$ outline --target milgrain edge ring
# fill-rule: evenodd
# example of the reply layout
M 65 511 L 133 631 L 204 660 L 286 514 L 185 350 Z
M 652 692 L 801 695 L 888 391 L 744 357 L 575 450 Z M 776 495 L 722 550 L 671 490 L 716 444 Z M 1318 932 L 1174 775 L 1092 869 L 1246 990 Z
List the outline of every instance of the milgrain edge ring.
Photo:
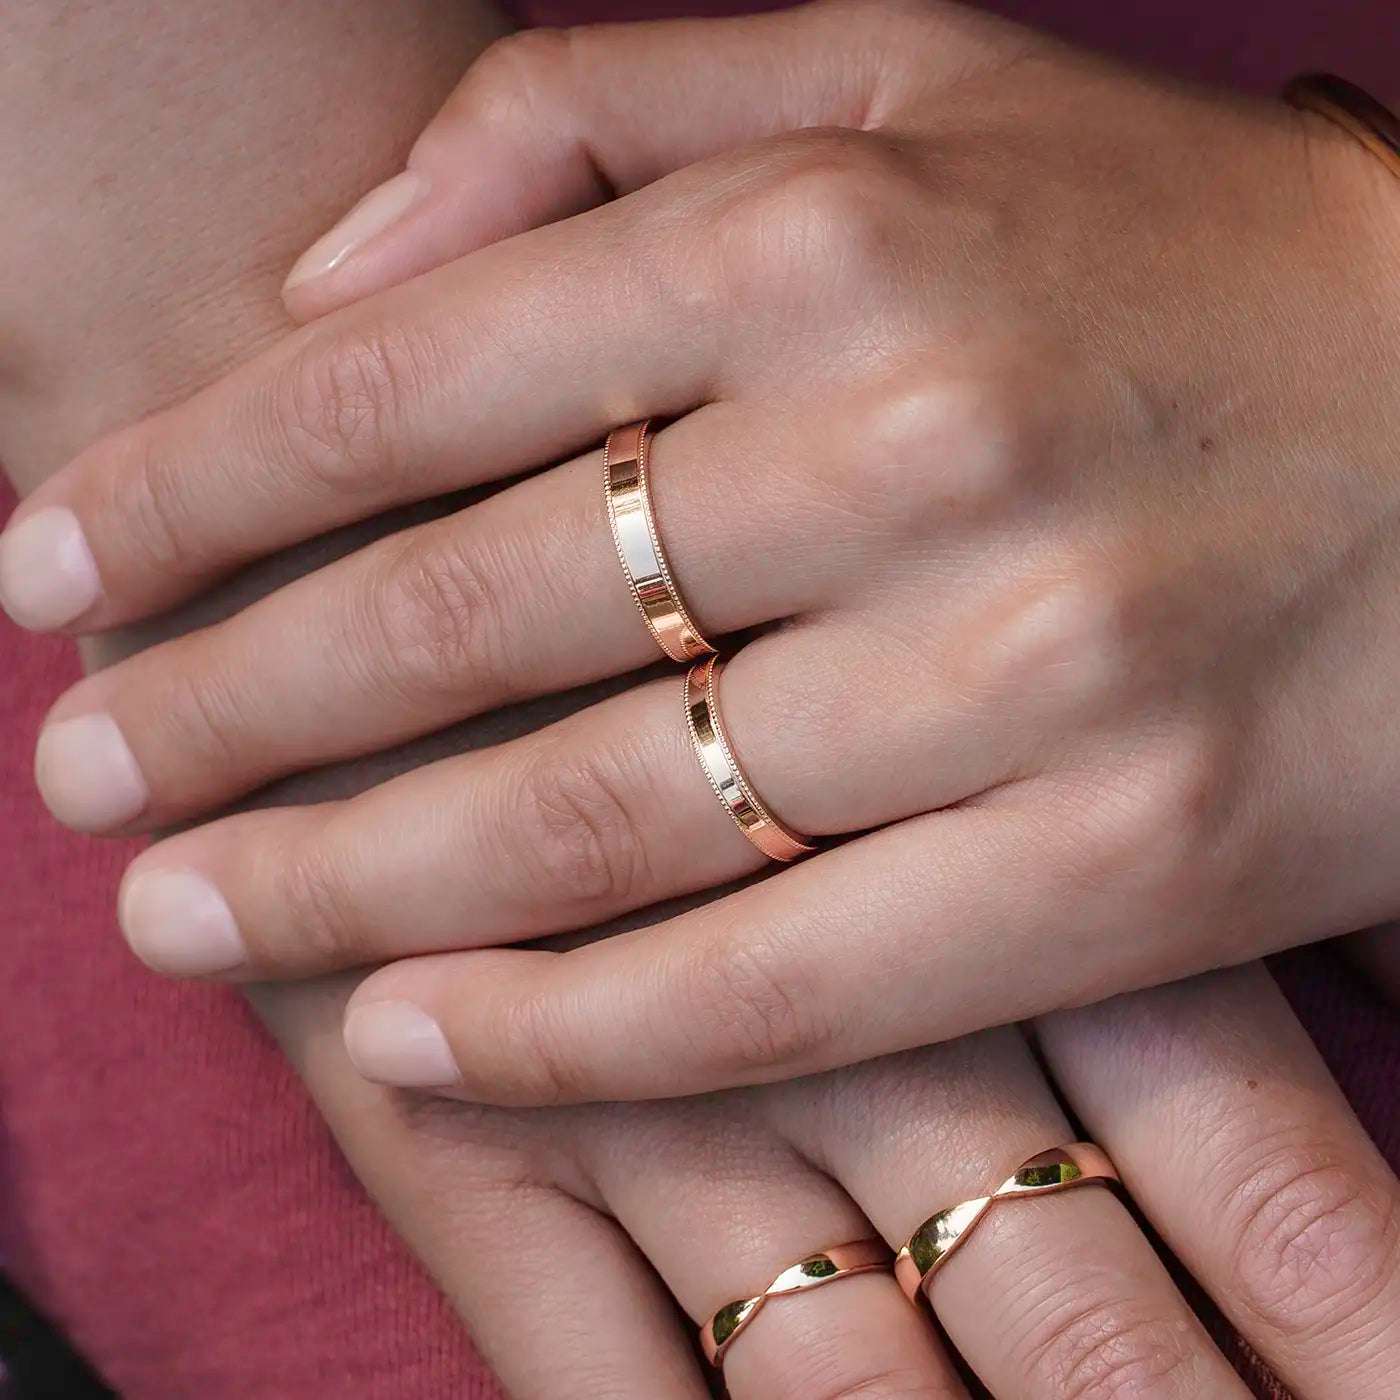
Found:
M 702 1348 L 709 1362 L 716 1367 L 722 1366 L 725 1353 L 755 1318 L 770 1298 L 800 1292 L 857 1274 L 890 1269 L 893 1253 L 882 1240 L 869 1239 L 836 1246 L 810 1255 L 784 1270 L 759 1295 L 733 1301 L 718 1309 L 699 1329 Z
M 915 1303 L 939 1269 L 967 1239 L 995 1202 L 1015 1197 L 1048 1194 L 1079 1186 L 1119 1182 L 1118 1172 L 1104 1151 L 1092 1143 L 1074 1143 L 1045 1151 L 1027 1160 L 990 1195 L 972 1199 L 936 1213 L 919 1226 L 899 1251 L 895 1263 L 895 1276 L 909 1300 Z
M 642 619 L 662 652 L 671 660 L 682 664 L 715 651 L 691 619 L 673 579 L 655 522 L 648 473 L 652 432 L 649 419 L 614 429 L 605 441 L 603 465 L 605 499 L 611 530 L 622 570 Z
M 813 843 L 786 827 L 764 806 L 744 776 L 733 753 L 721 717 L 718 698 L 718 679 L 723 663 L 713 654 L 693 665 L 684 678 L 683 698 L 686 720 L 693 747 L 708 782 L 743 835 L 769 859 L 786 863 L 817 850 Z

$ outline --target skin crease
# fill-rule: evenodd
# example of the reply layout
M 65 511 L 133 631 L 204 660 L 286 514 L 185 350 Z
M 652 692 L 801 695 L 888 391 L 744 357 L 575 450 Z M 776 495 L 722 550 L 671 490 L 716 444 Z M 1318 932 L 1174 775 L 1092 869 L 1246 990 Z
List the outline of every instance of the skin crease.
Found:
M 579 1179 L 579 1171 L 605 1181 L 614 1175 L 602 1160 L 607 1142 L 615 1141 L 622 1160 L 643 1143 L 657 1144 L 641 1110 L 618 1110 L 616 1115 L 585 1110 L 562 1116 L 583 1144 L 597 1143 L 591 1151 L 579 1151 L 584 1167 L 555 1162 L 547 1146 L 557 1127 L 528 1129 L 525 1123 L 549 1124 L 549 1120 L 510 1115 L 480 1115 L 466 1109 L 405 1109 L 399 1101 L 349 1075 L 332 1029 L 338 1020 L 341 985 L 329 982 L 295 988 L 256 990 L 253 995 L 312 1086 L 355 1163 L 398 1222 L 418 1242 L 440 1278 L 469 1314 L 481 1316 L 491 1306 L 479 1296 L 481 1268 L 464 1277 L 463 1261 L 478 1258 L 477 1240 L 492 1244 L 487 1217 L 501 1200 L 501 1187 L 526 1199 L 533 1178 L 521 1165 L 532 1157 L 546 1159 L 572 1192 L 600 1210 L 606 1206 L 595 1184 Z M 108 426 L 100 417 L 119 419 L 179 394 L 193 382 L 221 368 L 220 357 L 244 354 L 275 333 L 266 275 L 236 271 L 226 287 L 208 298 L 219 307 L 196 326 L 188 324 L 189 310 L 173 296 L 152 306 L 152 287 L 162 287 L 170 276 L 165 266 L 146 269 L 128 264 L 129 281 L 103 280 L 116 305 L 103 309 L 86 300 L 86 314 L 94 326 L 108 326 L 127 308 L 138 345 L 149 339 L 149 348 L 140 359 L 129 354 L 133 341 L 123 333 L 80 350 L 82 339 L 65 340 L 76 328 L 79 297 L 73 300 L 74 324 L 71 330 L 57 313 L 47 322 L 25 320 L 25 308 L 7 307 L 6 324 L 36 326 L 29 364 L 13 364 L 7 376 L 4 455 L 19 475 L 35 481 L 75 446 L 69 437 Z M 1008 1113 L 991 1123 L 979 1144 L 976 1119 L 962 1128 L 967 1177 L 938 1184 L 953 1194 L 975 1190 L 995 1168 L 1010 1142 L 1029 1129 L 1028 1151 L 1043 1144 L 1043 1134 L 1064 1129 L 1037 1100 L 1034 1076 L 1018 1071 L 1013 1039 L 993 1037 L 968 1049 L 934 1052 L 926 1063 L 911 1062 L 908 1069 L 861 1070 L 842 1091 L 843 1076 L 829 1076 L 804 1088 L 767 1090 L 745 1101 L 762 1106 L 753 1116 L 767 1118 L 777 1141 L 798 1140 L 812 1157 L 863 1140 L 857 1103 L 869 1114 L 878 1141 L 883 1134 L 883 1122 L 911 1114 L 910 1101 L 921 1102 L 908 1086 L 923 1079 L 955 1082 L 968 1066 L 980 1077 L 982 1090 L 998 1062 L 1012 1066 L 1007 1082 Z M 1118 1333 L 1134 1343 L 1116 1357 L 1091 1337 L 1077 1337 L 1069 1321 L 1048 1310 L 1023 1335 L 1025 1374 L 1035 1375 L 1034 1365 L 1051 1368 L 1040 1373 L 1044 1386 L 1057 1385 L 1068 1375 L 1076 1385 L 1094 1385 L 1096 1367 L 1102 1372 L 1099 1394 L 1113 1373 L 1148 1375 L 1179 1354 L 1182 1344 L 1181 1327 L 1158 1327 L 1154 1318 L 1136 1318 Z M 658 1373 L 675 1377 L 666 1395 L 698 1393 L 678 1352 L 661 1344 L 654 1359 L 657 1369 L 648 1373 L 634 1336 L 624 1336 L 618 1353 L 582 1357 L 579 1365 L 598 1367 L 600 1384 L 586 1393 L 658 1395 Z M 346 791 L 421 760 L 425 753 L 454 751 L 468 741 L 460 732 L 439 740 L 436 749 L 426 745 L 358 765 L 354 770 L 283 788 L 276 796 L 285 802 Z M 776 1394 L 765 1368 L 784 1361 L 784 1347 L 810 1343 L 810 1337 L 778 1330 L 783 1322 L 768 1322 L 769 1344 L 738 1354 L 730 1376 L 738 1394 Z M 241 584 L 242 592 L 228 591 L 162 626 L 161 631 L 175 631 L 237 606 L 241 600 L 325 555 L 311 550 L 301 560 L 281 560 Z M 75 424 L 60 385 L 36 370 L 39 365 L 70 362 L 76 381 L 90 374 L 111 385 L 111 402 L 94 407 L 91 394 L 83 396 L 90 417 Z M 551 1223 L 545 1229 L 560 1246 L 581 1248 L 597 1224 L 591 1215 L 562 1210 L 570 1198 L 541 1189 L 541 1218 Z M 989 1287 L 1026 1248 L 1022 1227 L 998 1224 L 986 1235 L 980 1259 Z M 675 1122 L 668 1140 L 674 1143 L 677 1160 L 695 1156 L 696 1143 L 713 1144 L 716 1130 L 705 1108 L 697 1108 L 689 1125 L 685 1111 L 668 1110 L 660 1120 Z M 954 1382 L 929 1380 L 938 1373 L 936 1361 L 913 1353 L 922 1375 L 884 1376 L 882 1394 L 932 1394 L 955 1394 Z M 1179 1372 L 1148 1394 L 1201 1394 L 1202 1377 L 1216 1379 L 1224 1396 L 1228 1384 L 1208 1361 L 1176 1365 Z M 1247 979 L 1242 984 L 1217 983 L 1212 1002 L 1218 1015 L 1233 1015 L 1269 996 L 1260 984 Z M 1355 1158 L 1367 1186 L 1356 1219 L 1364 1223 L 1374 1201 L 1384 1202 L 1390 1189 L 1383 1169 L 1354 1142 Z M 525 1348 L 504 1360 L 520 1395 L 547 1394 L 551 1378 L 531 1371 L 534 1361 Z M 1356 1261 L 1376 1258 L 1374 1240 L 1385 1238 L 1383 1230 L 1358 1230 L 1360 1253 L 1337 1255 L 1332 1267 L 1339 1279 L 1365 1271 Z M 1068 1218 L 1111 1233 L 1122 1225 L 1102 1201 L 1075 1200 Z M 835 1327 L 853 1304 L 837 1305 L 837 1289 L 812 1298 L 801 1316 Z M 655 1309 L 656 1335 L 664 1343 L 675 1340 L 654 1291 L 641 1286 L 636 1296 L 638 1318 Z M 950 1108 L 936 1099 L 922 1103 L 929 1118 L 920 1124 L 917 1111 L 907 1131 L 929 1133 L 937 1143 Z M 88 36 L 95 53 L 117 49 L 109 26 L 122 23 L 118 9 L 109 6 Z M 1357 1371 L 1349 1378 L 1358 1386 L 1371 1383 L 1361 1372 L 1368 1366 L 1380 1377 L 1387 1339 L 1384 1327 L 1377 1328 L 1378 1344 L 1356 1362 Z M 251 31 L 236 36 L 256 74 L 261 61 L 253 39 L 273 18 L 245 12 Z M 823 1135 L 802 1126 L 821 1106 L 842 1128 L 823 1148 Z M 536 1312 L 553 1309 L 547 1283 L 522 1269 L 521 1287 L 528 1279 Z M 1336 1103 L 1334 1093 L 1321 1096 L 1337 1119 L 1333 1136 L 1349 1142 L 1356 1128 Z M 1288 1103 L 1290 1084 L 1284 1075 L 1275 1080 L 1280 1102 L 1277 1119 L 1292 1126 L 1300 1116 Z M 65 191 L 62 185 L 34 192 L 42 197 L 26 203 L 56 214 Z M 903 1317 L 889 1314 L 893 1349 L 917 1347 L 918 1343 L 904 1328 Z M 790 1194 L 794 1171 L 780 1152 L 771 1173 L 775 1186 Z M 965 1274 L 961 1297 L 964 1320 L 978 1308 L 975 1275 Z M 150 630 L 112 642 L 113 650 L 124 651 L 150 642 L 157 633 Z M 308 231 L 288 226 L 287 230 L 267 236 L 269 247 L 285 240 L 292 250 Z M 506 723 L 525 730 L 550 712 L 544 705 L 530 713 L 513 715 Z M 1104 1327 L 1125 1300 L 1109 1296 L 1094 1324 Z M 744 1175 L 749 1190 L 763 1177 L 751 1167 L 752 1145 L 744 1145 Z M 936 1183 L 917 1181 L 918 1198 L 899 1204 L 905 1215 L 923 1204 L 924 1193 Z M 90 215 L 69 210 L 67 228 L 91 231 Z M 230 214 L 249 203 L 242 191 L 223 191 Z M 72 279 L 48 277 L 56 311 L 64 309 L 57 296 Z M 1138 1264 L 1143 1291 L 1161 1285 L 1147 1264 Z M 789 1369 L 785 1378 L 804 1394 L 813 1394 L 808 1379 Z M 425 91 L 442 78 L 426 61 L 419 81 Z M 1057 1217 L 1048 1210 L 1026 1217 L 1050 1231 Z M 348 195 L 364 182 L 362 171 L 343 172 Z M 595 1338 L 607 1337 L 600 1319 L 583 1319 L 581 1324 Z M 471 36 L 459 34 L 445 16 L 441 19 L 456 43 L 470 49 Z M 939 1304 L 954 1321 L 960 1317 L 958 1294 Z M 847 1338 L 854 1364 L 870 1364 L 854 1338 Z M 392 168 L 393 138 L 385 138 L 384 167 Z M 1294 1077 L 1306 1083 L 1318 1068 L 1303 1057 L 1307 1071 Z M 435 44 L 423 44 L 437 56 L 446 39 L 438 33 Z M 35 270 L 43 269 L 32 245 L 27 256 Z M 35 395 L 24 387 L 44 382 L 47 392 Z M 31 295 L 37 279 L 16 279 Z M 182 268 L 186 284 L 197 271 L 186 263 Z M 517 1281 L 506 1271 L 507 1300 Z M 365 143 L 347 143 L 369 160 Z M 74 37 L 65 37 L 63 53 L 71 56 Z M 399 48 L 413 50 L 408 38 L 397 36 Z M 222 57 L 230 50 L 227 36 L 218 45 Z M 281 262 L 281 254 L 267 251 L 269 264 Z M 284 52 L 289 36 L 280 33 L 277 46 Z M 519 1260 L 517 1241 L 505 1259 Z M 499 1288 L 503 1273 L 492 1270 L 492 1282 Z M 315 35 L 300 35 L 296 42 L 311 44 Z M 227 224 L 222 236 L 237 243 Z M 1233 1076 L 1243 1078 L 1242 1070 L 1232 1064 Z M 956 1105 L 966 1119 L 968 1103 Z M 595 1133 L 588 1128 L 590 1120 L 602 1128 Z M 907 1221 L 890 1223 L 896 1233 Z M 131 376 L 124 384 L 116 379 L 121 373 Z M 587 1383 L 577 1374 L 569 1384 Z M 784 1320 L 797 1327 L 794 1313 Z M 473 741 L 483 741 L 479 725 Z M 36 43 L 34 34 L 18 37 Z M 498 737 L 500 726 L 486 732 Z M 709 1220 L 706 1234 L 717 1227 Z M 970 1255 L 967 1269 L 977 1266 Z M 273 84 L 280 93 L 287 84 Z
M 702 64 L 671 111 L 718 110 L 715 130 L 676 116 L 639 128 L 583 80 L 619 62 L 642 83 L 679 30 L 641 29 L 514 43 L 477 67 L 414 153 L 524 122 L 564 193 L 551 205 L 537 167 L 467 231 L 472 239 L 585 208 L 607 184 L 628 197 L 485 249 L 319 321 L 183 407 L 97 445 L 46 486 L 29 513 L 69 506 L 85 519 L 107 592 L 78 624 L 90 631 L 182 594 L 240 559 L 368 509 L 517 471 L 595 438 L 633 400 L 689 413 L 658 437 L 658 501 L 693 608 L 718 633 L 784 621 L 742 649 L 727 669 L 725 710 L 751 778 L 790 825 L 819 836 L 882 829 L 663 928 L 559 956 L 505 952 L 395 966 L 370 979 L 354 1007 L 411 1002 L 442 1022 L 468 1094 L 504 1104 L 682 1093 L 812 1071 L 1371 923 L 1394 908 L 1396 756 L 1374 738 L 1392 730 L 1394 599 L 1397 411 L 1382 364 L 1394 325 L 1395 183 L 1356 143 L 1319 119 L 1157 83 L 958 10 L 891 4 L 840 64 L 830 58 L 850 13 L 836 6 L 710 33 L 734 103 L 708 104 Z M 597 459 L 581 458 L 319 574 L 228 624 L 109 671 L 60 700 L 42 739 L 40 769 L 58 775 L 63 722 L 109 712 L 151 789 L 131 829 L 187 817 L 286 771 L 375 749 L 481 710 L 640 666 L 652 651 L 626 610 L 576 609 L 618 582 L 596 503 Z M 332 808 L 241 817 L 186 834 L 143 857 L 127 892 L 161 869 L 205 871 L 246 926 L 240 976 L 284 974 L 459 946 L 463 912 L 481 944 L 577 928 L 750 873 L 755 863 L 671 746 L 667 691 L 641 687 L 551 732 Z M 81 826 L 80 796 L 49 784 L 52 805 Z M 413 823 L 395 858 L 379 833 Z M 413 913 L 407 942 L 384 911 Z M 520 110 L 523 90 L 564 95 Z M 726 550 L 699 548 L 727 521 Z M 535 374 L 496 374 L 506 356 Z

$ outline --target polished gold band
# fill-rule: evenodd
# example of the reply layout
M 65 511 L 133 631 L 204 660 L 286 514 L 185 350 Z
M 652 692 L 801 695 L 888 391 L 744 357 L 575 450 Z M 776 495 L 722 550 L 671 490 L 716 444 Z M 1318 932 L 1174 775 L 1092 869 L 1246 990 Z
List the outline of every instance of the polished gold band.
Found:
M 690 618 L 673 580 L 655 523 L 649 481 L 650 419 L 615 429 L 607 438 L 604 451 L 604 480 L 607 511 L 619 560 L 636 604 L 654 640 L 667 657 L 682 664 L 714 651 Z
M 1075 1143 L 1044 1152 L 1026 1161 L 990 1195 L 969 1200 L 935 1214 L 923 1223 L 897 1253 L 895 1274 L 906 1296 L 916 1302 L 935 1274 L 970 1235 L 996 1201 L 1015 1197 L 1047 1194 L 1079 1186 L 1117 1182 L 1119 1175 L 1107 1155 L 1093 1143 Z
M 713 790 L 742 833 L 764 854 L 774 861 L 789 862 L 815 850 L 815 846 L 783 825 L 762 803 L 741 772 L 725 731 L 718 702 L 718 678 L 723 665 L 717 657 L 711 656 L 695 664 L 686 674 L 683 697 L 686 719 L 695 753 Z
M 813 1254 L 784 1270 L 759 1295 L 733 1301 L 716 1311 L 700 1329 L 700 1341 L 705 1354 L 712 1365 L 721 1366 L 727 1350 L 752 1322 L 770 1298 L 800 1292 L 857 1274 L 890 1268 L 893 1257 L 887 1245 L 881 1240 L 865 1240 L 841 1245 Z
M 1292 79 L 1284 89 L 1284 99 L 1294 107 L 1314 112 L 1330 121 L 1357 139 L 1396 175 L 1400 177 L 1400 118 L 1363 89 L 1333 74 L 1311 72 Z

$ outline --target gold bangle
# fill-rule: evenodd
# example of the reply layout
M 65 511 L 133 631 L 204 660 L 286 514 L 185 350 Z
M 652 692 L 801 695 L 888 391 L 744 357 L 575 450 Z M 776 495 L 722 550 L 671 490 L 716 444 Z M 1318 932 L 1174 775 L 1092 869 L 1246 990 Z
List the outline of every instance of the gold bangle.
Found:
M 1312 112 L 1328 120 L 1355 138 L 1386 165 L 1393 174 L 1400 178 L 1400 118 L 1361 88 L 1336 75 L 1324 73 L 1312 73 L 1297 76 L 1287 84 L 1283 93 L 1284 100 L 1297 109 Z

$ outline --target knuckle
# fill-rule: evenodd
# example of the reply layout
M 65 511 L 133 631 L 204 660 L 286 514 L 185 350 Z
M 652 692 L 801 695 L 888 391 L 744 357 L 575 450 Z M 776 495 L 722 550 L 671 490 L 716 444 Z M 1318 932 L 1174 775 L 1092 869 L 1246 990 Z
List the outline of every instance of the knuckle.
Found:
M 377 667 L 381 686 L 415 703 L 448 695 L 458 697 L 469 687 L 475 697 L 486 675 L 507 676 L 513 673 L 504 655 L 509 649 L 505 590 L 489 550 L 463 547 L 448 535 L 426 542 L 409 535 L 402 550 L 390 556 L 380 580 L 369 589 L 369 622 L 374 644 L 365 649 L 366 662 Z
M 272 380 L 271 409 L 276 428 L 303 476 L 305 488 L 323 495 L 360 494 L 380 498 L 406 470 L 395 432 L 406 419 L 405 408 L 424 375 L 414 338 L 402 329 L 363 318 L 358 325 L 310 338 Z
M 626 795 L 630 784 L 623 758 L 610 752 L 567 754 L 553 748 L 530 762 L 521 776 L 517 807 L 512 827 L 524 836 L 520 844 L 530 864 L 532 890 L 548 909 L 589 907 L 614 912 L 630 906 L 649 884 L 646 843 L 639 820 Z
M 192 665 L 178 653 L 167 657 L 151 656 L 152 666 L 168 660 L 149 676 L 152 682 L 158 682 L 160 703 L 146 708 L 146 718 L 154 730 L 150 747 L 168 757 L 162 768 L 162 799 L 176 809 L 199 805 L 207 796 L 211 772 L 221 780 L 229 775 L 247 776 L 251 756 L 242 751 L 236 737 L 248 727 L 248 700 L 236 682 L 214 668 Z
M 372 961 L 377 953 L 357 916 L 346 875 L 330 854 L 330 844 L 322 839 L 301 839 L 279 857 L 276 878 L 276 907 L 284 911 L 280 924 L 285 940 L 272 944 L 264 931 L 258 960 L 289 970 L 311 971 L 360 965 Z
M 403 1091 L 399 1099 L 401 1119 L 413 1137 L 415 1150 L 424 1164 L 434 1167 L 459 1186 L 463 1211 L 484 1207 L 480 1212 L 486 1218 L 511 1219 L 528 1210 L 536 1190 L 550 1191 L 561 1174 L 553 1170 L 559 1154 L 551 1137 L 538 1131 L 534 1116 L 523 1110 L 507 1110 L 426 1093 Z M 516 1214 L 495 1214 L 507 1201 L 517 1206 Z
M 542 95 L 567 90 L 560 84 L 572 62 L 574 40 L 568 30 L 543 27 L 515 31 L 496 40 L 479 55 L 443 111 L 449 122 L 436 122 L 429 132 L 444 130 L 458 119 L 498 129 L 519 129 L 522 120 L 532 111 Z
M 497 1070 L 484 1088 L 487 1099 L 500 1103 L 503 1088 L 514 1105 L 544 1107 L 574 1103 L 590 1099 L 587 1079 L 567 1028 L 557 1012 L 555 1001 L 541 991 L 511 999 L 502 1009 L 498 1036 L 499 1052 L 495 1059 Z M 505 1070 L 505 1080 L 498 1071 Z
M 895 275 L 908 261 L 901 256 L 902 230 L 908 227 L 911 190 L 916 190 L 903 144 L 888 135 L 841 128 L 814 128 L 770 141 L 766 160 L 740 191 L 725 198 L 718 209 L 718 250 L 725 285 L 734 297 L 750 300 L 761 291 L 766 305 L 776 299 L 785 310 L 799 309 L 817 296 L 828 306 L 832 290 L 860 283 L 863 305 L 871 305 L 871 274 Z
M 737 1082 L 762 1081 L 777 1067 L 798 1068 L 820 1059 L 823 1048 L 835 1037 L 835 1028 L 826 1022 L 816 996 L 779 940 L 758 938 L 752 931 L 737 930 L 698 955 L 694 970 L 697 988 L 690 1002 L 699 1008 L 693 1031 L 708 1061 Z
M 1188 723 L 1161 735 L 1135 753 L 1098 773 L 1087 796 L 1070 799 L 1063 833 L 1073 838 L 1062 871 L 1073 892 L 1113 890 L 1145 912 L 1162 908 L 1194 910 L 1192 925 L 1202 939 L 1218 939 L 1241 861 L 1235 843 L 1225 837 L 1235 817 L 1231 786 L 1232 760 L 1226 740 L 1206 727 Z M 1182 943 L 1183 959 L 1192 950 Z
M 162 577 L 181 578 L 198 572 L 199 554 L 183 471 L 160 449 L 148 426 L 139 424 L 117 434 L 102 445 L 102 459 L 93 477 L 107 492 L 114 518 L 120 521 L 125 544 L 141 569 Z
M 927 558 L 931 538 L 946 542 L 950 531 L 1001 527 L 1024 511 L 1026 499 L 1040 490 L 1052 439 L 1038 422 L 1028 395 L 1016 392 L 1014 367 L 975 377 L 950 375 L 940 367 L 924 363 L 903 367 L 879 382 L 857 389 L 849 400 L 848 420 L 860 443 L 860 451 L 817 450 L 805 467 L 806 475 L 827 504 L 856 525 L 855 538 L 868 540 L 876 567 L 893 552 Z M 995 660 L 1000 651 L 981 629 L 970 638 L 972 657 Z
M 1044 438 L 1036 429 L 1025 397 L 1006 378 L 958 378 L 922 370 L 904 374 L 881 388 L 869 409 L 864 431 L 876 459 L 906 464 L 905 474 L 921 494 L 901 503 L 915 514 L 914 526 L 925 530 L 933 517 L 946 529 L 950 522 L 982 520 L 995 511 L 1006 511 L 1022 486 L 1038 477 Z
M 1365 1182 L 1322 1149 L 1292 1144 L 1271 1149 L 1255 1160 L 1234 1196 L 1238 1216 L 1232 1227 L 1231 1266 L 1244 1307 L 1284 1335 L 1312 1337 L 1346 1324 L 1392 1286 L 1400 1259 L 1400 1214 L 1394 1194 Z
M 1047 720 L 1089 722 L 1101 716 L 1115 703 L 1129 675 L 1128 632 L 1121 589 L 1116 579 L 1106 573 L 1069 567 L 996 596 L 985 609 L 978 610 L 954 655 L 954 681 L 964 693 L 992 704 L 1024 709 L 1028 705 Z
M 1030 1392 L 1052 1394 L 1060 1400 L 1140 1400 L 1155 1394 L 1180 1394 L 1196 1368 L 1190 1352 L 1191 1340 L 1186 1327 L 1165 1318 L 1148 1315 L 1129 1302 L 1099 1297 L 1084 1302 L 1083 1294 L 1071 1289 L 1065 1296 L 1081 1299 L 1071 1308 L 1049 1313 L 1042 1319 L 1039 1332 L 1031 1334 L 1025 1360 Z

